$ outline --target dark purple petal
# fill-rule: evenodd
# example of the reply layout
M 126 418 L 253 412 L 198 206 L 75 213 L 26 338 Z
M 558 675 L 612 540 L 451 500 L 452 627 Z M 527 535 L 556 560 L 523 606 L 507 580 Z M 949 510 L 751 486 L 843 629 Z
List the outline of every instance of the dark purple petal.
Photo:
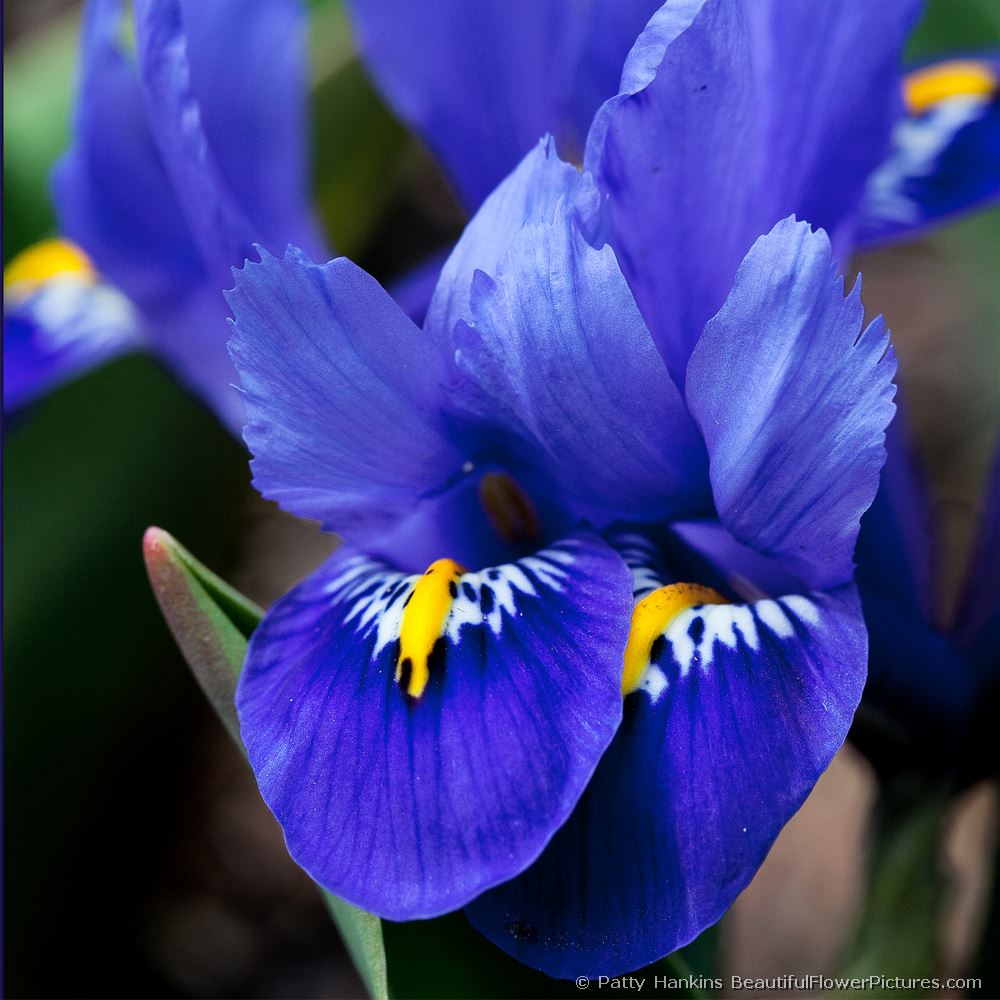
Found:
M 322 886 L 363 908 L 394 920 L 427 917 L 452 910 L 529 866 L 570 813 L 620 721 L 622 658 L 631 606 L 628 571 L 614 551 L 593 535 L 568 538 L 518 563 L 442 579 L 447 607 L 443 623 L 423 638 L 429 674 L 406 641 L 412 613 L 436 578 L 404 575 L 361 556 L 341 552 L 271 609 L 252 639 L 237 696 L 242 735 L 263 796 L 282 825 L 290 853 Z
M 244 389 L 248 422 L 244 436 L 253 454 L 254 483 L 263 494 L 299 516 L 316 519 L 332 530 L 344 531 L 366 518 L 386 523 L 409 511 L 424 494 L 440 491 L 465 459 L 449 438 L 439 412 L 445 389 L 445 364 L 441 356 L 373 278 L 342 257 L 319 267 L 291 249 L 281 261 L 262 250 L 261 263 L 249 263 L 236 276 L 236 288 L 226 294 L 236 320 L 230 349 Z
M 473 925 L 519 960 L 557 977 L 615 975 L 643 966 L 686 944 L 721 916 L 753 876 L 783 826 L 797 810 L 846 737 L 864 683 L 866 654 L 865 630 L 853 587 L 830 592 L 788 596 L 746 604 L 700 604 L 680 612 L 650 647 L 651 656 L 640 686 L 626 697 L 623 723 L 574 813 L 537 862 L 521 876 L 475 900 L 466 910 Z M 637 577 L 637 593 L 649 593 Z
M 813 590 L 850 581 L 860 518 L 874 498 L 885 457 L 884 432 L 893 414 L 895 361 L 880 317 L 865 328 L 859 282 L 845 298 L 842 278 L 836 278 L 827 234 L 812 231 L 807 224 L 785 220 L 754 244 L 740 268 L 725 306 L 706 326 L 688 366 L 685 396 L 707 444 L 713 494 L 720 519 L 737 540 L 780 561 Z

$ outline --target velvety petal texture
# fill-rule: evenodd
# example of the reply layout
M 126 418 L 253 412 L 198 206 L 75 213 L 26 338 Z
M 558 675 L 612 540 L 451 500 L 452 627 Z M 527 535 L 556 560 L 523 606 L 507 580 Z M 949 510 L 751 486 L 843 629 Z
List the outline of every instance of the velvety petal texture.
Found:
M 885 457 L 884 432 L 893 414 L 895 361 L 881 317 L 865 328 L 859 282 L 845 298 L 842 277 L 837 279 L 827 234 L 812 231 L 807 224 L 786 219 L 754 244 L 740 268 L 725 306 L 706 326 L 688 366 L 685 396 L 707 444 L 712 489 L 720 519 L 738 541 L 780 560 L 810 588 L 825 588 L 850 581 L 860 518 L 874 498 Z
M 562 201 L 551 222 L 527 225 L 518 233 L 492 277 L 478 271 L 472 283 L 471 324 L 460 323 L 456 335 L 458 369 L 478 390 L 468 401 L 471 413 L 482 424 L 496 423 L 518 436 L 525 454 L 550 476 L 571 507 L 600 524 L 623 518 L 653 521 L 676 513 L 710 509 L 704 449 L 696 429 L 657 352 L 609 246 L 595 249 L 585 239 Z
M 252 464 L 256 488 L 294 514 L 318 520 L 332 530 L 342 531 L 365 519 L 379 521 L 408 512 L 416 498 L 442 489 L 463 464 L 463 454 L 449 436 L 439 409 L 446 376 L 445 361 L 375 280 L 343 257 L 319 266 L 291 249 L 282 261 L 261 250 L 261 262 L 247 263 L 227 297 L 235 318 L 230 350 L 242 383 L 248 420 L 244 437 L 255 457 Z
M 649 658 L 639 686 L 626 697 L 623 723 L 574 813 L 537 862 L 521 876 L 475 900 L 466 910 L 476 928 L 519 960 L 558 977 L 614 975 L 638 968 L 684 945 L 720 917 L 753 876 L 784 824 L 796 811 L 845 738 L 864 683 L 866 652 L 865 632 L 856 595 L 849 587 L 830 592 L 789 595 L 746 604 L 694 603 L 675 614 L 661 633 L 647 637 Z M 652 589 L 663 581 L 662 572 L 638 539 L 622 548 L 634 570 L 636 598 L 656 599 Z
M 445 167 L 465 205 L 473 211 L 545 132 L 558 136 L 564 156 L 577 160 L 582 154 L 583 140 L 597 106 L 616 92 L 625 55 L 657 5 L 656 0 L 554 0 L 540 3 L 533 0 L 423 0 L 354 0 L 350 5 L 362 54 L 379 87 L 401 118 L 418 132 Z
M 98 278 L 86 256 L 66 241 L 49 241 L 32 247 L 14 259 L 5 271 L 4 352 L 4 410 L 20 407 L 63 382 L 115 356 L 144 344 L 139 317 L 130 302 L 118 291 Z
M 629 573 L 613 550 L 594 536 L 573 536 L 515 563 L 469 574 L 448 559 L 433 564 L 423 576 L 408 576 L 350 552 L 339 553 L 271 609 L 252 638 L 236 699 L 242 734 L 263 795 L 283 827 L 290 853 L 316 880 L 338 895 L 385 918 L 410 919 L 448 912 L 526 868 L 567 818 L 620 722 L 622 658 L 631 602 Z
M 856 241 L 866 246 L 912 237 L 922 230 L 967 209 L 995 200 L 1000 194 L 1000 55 L 951 57 L 933 62 L 909 72 L 904 81 L 906 114 L 894 127 L 889 155 L 867 180 Z
M 612 241 L 638 303 L 676 380 L 682 381 L 685 362 L 706 320 L 721 307 L 740 261 L 755 238 L 793 212 L 841 237 L 854 226 L 854 212 L 869 174 L 882 161 L 900 105 L 898 58 L 919 6 L 915 0 L 896 0 L 871 7 L 844 0 L 821 4 L 778 4 L 708 0 L 701 5 L 685 4 L 652 20 L 629 60 L 623 80 L 634 92 L 618 96 L 597 114 L 586 163 L 610 198 Z

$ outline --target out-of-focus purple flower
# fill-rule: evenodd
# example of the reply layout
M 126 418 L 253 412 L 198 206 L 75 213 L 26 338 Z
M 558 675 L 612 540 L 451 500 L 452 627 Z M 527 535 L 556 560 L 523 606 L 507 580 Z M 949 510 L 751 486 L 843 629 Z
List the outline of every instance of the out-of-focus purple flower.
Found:
M 230 386 L 235 376 L 226 351 L 226 310 L 222 291 L 230 282 L 229 269 L 252 255 L 254 242 L 282 248 L 290 241 L 320 254 L 322 245 L 308 205 L 305 15 L 298 0 L 138 0 L 134 5 L 135 48 L 128 46 L 125 6 L 120 0 L 89 0 L 84 13 L 80 77 L 71 148 L 54 172 L 53 191 L 62 234 L 84 251 L 97 273 L 131 302 L 142 330 L 142 340 L 235 429 L 243 423 L 239 398 Z M 70 338 L 66 331 L 45 321 L 65 315 L 35 312 L 15 342 L 28 347 L 4 355 L 19 391 L 5 402 L 14 405 L 108 354 L 76 337 L 80 350 L 69 355 L 58 347 Z M 102 329 L 101 305 L 92 298 L 73 313 L 75 322 L 92 307 L 99 311 L 87 321 L 89 329 Z M 65 285 L 65 274 L 45 274 Z
M 237 698 L 243 737 L 265 799 L 280 820 L 292 855 L 325 887 L 365 908 L 394 919 L 424 918 L 467 904 L 473 924 L 517 958 L 557 976 L 617 972 L 644 964 L 685 943 L 722 915 L 844 740 L 864 683 L 867 640 L 851 573 L 857 526 L 877 487 L 895 368 L 881 320 L 865 329 L 858 287 L 845 298 L 827 235 L 786 219 L 748 246 L 727 299 L 705 325 L 679 387 L 670 377 L 607 240 L 607 203 L 590 176 L 557 159 L 551 140 L 536 148 L 484 203 L 445 264 L 421 331 L 371 278 L 342 258 L 321 266 L 295 251 L 245 266 L 229 299 L 236 320 L 231 348 L 245 394 L 255 485 L 285 508 L 345 534 L 345 548 L 271 609 L 252 639 Z M 740 567 L 744 582 L 696 561 L 671 524 L 709 517 L 767 570 Z

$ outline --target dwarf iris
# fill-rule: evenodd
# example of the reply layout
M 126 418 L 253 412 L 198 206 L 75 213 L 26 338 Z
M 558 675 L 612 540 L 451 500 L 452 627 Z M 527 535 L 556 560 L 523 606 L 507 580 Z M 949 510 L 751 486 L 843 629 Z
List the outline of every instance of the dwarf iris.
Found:
M 719 917 L 843 741 L 863 686 L 867 643 L 851 580 L 857 521 L 875 493 L 891 404 L 893 363 L 880 321 L 865 329 L 858 289 L 845 298 L 826 235 L 787 219 L 750 247 L 726 304 L 705 328 L 680 389 L 673 383 L 607 241 L 607 204 L 591 177 L 560 161 L 547 140 L 486 200 L 444 267 L 422 331 L 373 280 L 343 259 L 319 267 L 298 251 L 245 266 L 229 296 L 236 322 L 231 348 L 244 390 L 255 483 L 264 495 L 345 535 L 345 548 L 270 610 L 252 639 L 237 698 L 243 736 L 263 794 L 281 823 L 292 854 L 319 882 L 358 905 L 395 919 L 432 916 L 468 903 L 475 925 L 517 957 L 557 976 L 632 968 L 672 950 Z M 684 577 L 669 526 L 688 517 L 715 517 L 737 540 L 775 564 L 788 588 L 748 603 L 724 574 Z

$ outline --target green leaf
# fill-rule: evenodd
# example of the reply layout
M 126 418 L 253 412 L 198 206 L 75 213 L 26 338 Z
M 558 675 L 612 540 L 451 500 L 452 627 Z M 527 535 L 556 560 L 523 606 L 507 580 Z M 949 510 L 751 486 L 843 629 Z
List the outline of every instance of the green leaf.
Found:
M 242 746 L 234 703 L 236 684 L 244 662 L 249 637 L 264 612 L 199 562 L 174 539 L 160 528 L 150 527 L 144 536 L 143 549 L 148 575 L 165 620 L 204 693 L 238 745 Z M 372 996 L 378 1000 L 389 998 L 381 920 L 322 890 L 323 898 L 338 928 L 358 972 Z

